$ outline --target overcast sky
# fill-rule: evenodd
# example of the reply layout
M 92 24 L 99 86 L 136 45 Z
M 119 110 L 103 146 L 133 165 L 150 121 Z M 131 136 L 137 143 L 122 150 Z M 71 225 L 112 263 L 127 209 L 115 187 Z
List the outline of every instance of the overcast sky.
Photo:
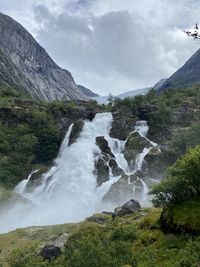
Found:
M 200 7 L 199 0 L 78 0 L 0 0 L 0 11 L 11 16 L 19 22 L 31 32 L 37 40 L 47 51 L 57 64 L 71 72 L 76 82 L 85 86 L 102 95 L 110 93 L 116 94 L 135 89 L 154 85 L 159 79 L 168 77 L 181 66 L 200 47 L 200 43 L 194 41 L 186 37 L 182 30 L 191 28 L 196 23 L 200 21 Z

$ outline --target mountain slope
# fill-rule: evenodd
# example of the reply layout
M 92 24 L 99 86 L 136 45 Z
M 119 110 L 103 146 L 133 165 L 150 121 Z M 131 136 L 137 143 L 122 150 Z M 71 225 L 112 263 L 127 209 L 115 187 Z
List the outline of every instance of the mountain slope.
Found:
M 44 48 L 41 47 L 26 29 L 10 17 L 0 13 L 0 46 L 2 58 L 0 64 L 0 76 L 1 80 L 6 82 L 11 85 L 16 84 L 24 89 L 29 94 L 33 97 L 45 100 L 64 99 L 72 99 L 87 100 L 87 97 L 80 92 L 71 75 L 68 71 L 60 68 L 51 58 L 47 53 Z M 8 63 L 6 65 L 6 58 Z
M 188 87 L 196 83 L 200 83 L 200 48 L 186 63 L 160 86 L 156 89 L 159 90 L 159 91 L 171 88 L 183 88 Z
M 77 85 L 79 90 L 85 95 L 90 98 L 98 97 L 99 95 L 95 93 L 91 90 L 81 85 Z

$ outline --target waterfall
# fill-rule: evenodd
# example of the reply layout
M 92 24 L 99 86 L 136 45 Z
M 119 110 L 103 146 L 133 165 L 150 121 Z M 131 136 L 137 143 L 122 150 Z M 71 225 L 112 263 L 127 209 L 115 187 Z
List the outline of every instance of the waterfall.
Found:
M 101 152 L 95 141 L 97 136 L 104 136 L 108 142 L 112 152 L 119 167 L 128 175 L 134 174 L 137 170 L 141 170 L 145 156 L 153 146 L 157 145 L 149 140 L 152 146 L 150 148 L 144 148 L 143 152 L 136 157 L 136 167 L 133 173 L 130 170 L 128 164 L 123 154 L 123 151 L 126 141 L 122 141 L 110 137 L 109 133 L 112 121 L 112 113 L 100 113 L 95 116 L 93 122 L 85 121 L 82 132 L 76 142 L 68 147 L 69 138 L 73 125 L 70 126 L 63 142 L 61 146 L 60 151 L 53 167 L 46 173 L 42 176 L 40 185 L 36 186 L 33 191 L 27 190 L 26 192 L 26 187 L 31 177 L 37 170 L 31 173 L 28 178 L 20 183 L 15 190 L 21 196 L 24 201 L 19 201 L 6 208 L 1 215 L 0 226 L 0 232 L 6 232 L 20 227 L 24 227 L 36 225 L 45 225 L 58 224 L 70 222 L 77 222 L 94 213 L 102 210 L 102 198 L 108 191 L 112 185 L 120 179 L 120 177 L 114 177 L 110 172 L 110 180 L 97 187 L 96 178 L 94 171 L 95 159 L 96 155 L 100 155 Z M 136 123 L 135 129 L 140 135 L 146 138 L 148 127 L 145 121 Z M 148 191 L 148 187 L 142 179 L 141 183 L 144 189 L 142 193 L 144 199 Z

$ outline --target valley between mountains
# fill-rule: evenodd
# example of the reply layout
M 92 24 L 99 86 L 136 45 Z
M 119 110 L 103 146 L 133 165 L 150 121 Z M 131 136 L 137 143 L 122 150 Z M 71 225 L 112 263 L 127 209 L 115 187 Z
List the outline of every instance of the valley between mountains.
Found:
M 0 267 L 38 267 L 42 266 L 71 267 L 152 267 L 198 267 L 200 263 L 200 130 L 200 96 L 199 51 L 196 52 L 188 62 L 172 76 L 159 82 L 151 88 L 129 92 L 120 97 L 109 97 L 105 103 L 97 102 L 99 96 L 83 86 L 76 84 L 70 72 L 59 67 L 36 41 L 28 31 L 12 18 L 0 13 L 0 215 Z

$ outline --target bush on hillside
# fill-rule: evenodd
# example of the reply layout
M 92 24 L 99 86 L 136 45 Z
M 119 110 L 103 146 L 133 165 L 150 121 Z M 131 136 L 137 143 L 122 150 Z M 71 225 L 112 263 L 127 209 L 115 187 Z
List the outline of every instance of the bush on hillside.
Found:
M 189 148 L 184 156 L 178 160 L 176 162 L 168 171 L 167 178 L 153 188 L 150 193 L 154 195 L 153 204 L 157 207 L 162 206 L 169 205 L 173 203 L 177 203 L 194 196 L 200 196 L 200 146 L 193 148 Z

